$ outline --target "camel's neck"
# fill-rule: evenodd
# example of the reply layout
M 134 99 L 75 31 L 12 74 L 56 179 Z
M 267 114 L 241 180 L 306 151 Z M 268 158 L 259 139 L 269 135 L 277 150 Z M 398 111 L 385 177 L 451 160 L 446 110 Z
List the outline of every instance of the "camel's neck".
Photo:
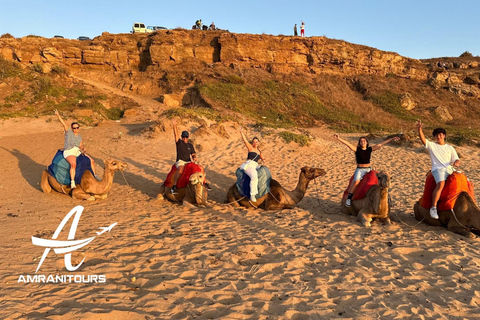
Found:
M 388 188 L 381 188 L 380 194 L 379 211 L 378 213 L 386 213 L 388 216 Z
M 113 170 L 105 169 L 104 174 L 104 176 L 102 180 L 98 182 L 98 187 L 106 192 L 110 189 L 113 183 L 114 172 Z
M 293 191 L 287 192 L 286 192 L 289 197 L 290 197 L 291 203 L 288 204 L 296 204 L 302 200 L 305 194 L 308 187 L 308 185 L 311 180 L 306 178 L 304 173 L 302 172 L 301 171 L 299 178 L 299 180 L 296 187 Z

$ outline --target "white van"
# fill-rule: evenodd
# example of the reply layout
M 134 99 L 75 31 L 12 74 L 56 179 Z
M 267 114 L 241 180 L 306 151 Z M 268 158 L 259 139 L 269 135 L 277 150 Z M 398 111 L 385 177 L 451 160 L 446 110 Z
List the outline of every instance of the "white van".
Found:
M 147 30 L 144 23 L 134 23 L 132 29 L 132 33 L 144 33 L 148 32 L 145 30 Z

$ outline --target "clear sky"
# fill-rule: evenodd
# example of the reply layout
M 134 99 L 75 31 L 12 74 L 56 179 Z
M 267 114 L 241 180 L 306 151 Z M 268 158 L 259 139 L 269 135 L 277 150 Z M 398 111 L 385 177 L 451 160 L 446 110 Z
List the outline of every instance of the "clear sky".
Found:
M 292 35 L 294 23 L 298 25 L 304 20 L 306 36 L 322 36 L 377 48 L 381 50 L 392 51 L 411 58 L 426 58 L 450 56 L 458 56 L 467 50 L 476 56 L 480 55 L 480 0 L 415 0 L 316 0 L 287 1 L 281 0 L 235 0 L 210 1 L 206 0 L 174 0 L 164 1 L 88 0 L 78 1 L 26 0 L 20 1 L 0 0 L 0 34 L 9 33 L 16 37 L 22 37 L 30 34 L 46 37 L 61 35 L 67 38 L 75 39 L 79 36 L 95 37 L 106 31 L 113 33 L 130 33 L 133 22 L 142 22 L 148 25 L 190 29 L 197 19 L 202 19 L 203 23 L 208 25 L 213 21 L 217 27 L 237 33 L 244 33 L 281 35 Z

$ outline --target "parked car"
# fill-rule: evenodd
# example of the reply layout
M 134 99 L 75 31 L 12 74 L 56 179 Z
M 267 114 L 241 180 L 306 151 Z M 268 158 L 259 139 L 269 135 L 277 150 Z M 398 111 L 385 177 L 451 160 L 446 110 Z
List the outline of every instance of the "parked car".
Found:
M 145 30 L 147 30 L 144 23 L 134 23 L 132 29 L 132 33 L 144 33 L 148 32 Z
M 146 33 L 147 32 L 148 33 L 154 32 L 158 30 L 167 30 L 167 28 L 166 27 L 156 26 L 149 26 L 148 25 Z
M 79 35 L 78 40 L 83 41 L 89 41 L 92 40 L 88 37 L 86 36 L 80 36 Z
M 55 35 L 54 38 L 57 38 L 64 39 L 64 37 L 60 35 Z

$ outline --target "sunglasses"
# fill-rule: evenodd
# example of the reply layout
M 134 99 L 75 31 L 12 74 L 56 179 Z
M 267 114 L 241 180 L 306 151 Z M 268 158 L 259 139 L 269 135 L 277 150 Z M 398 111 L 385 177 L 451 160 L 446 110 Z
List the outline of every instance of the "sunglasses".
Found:
M 73 130 L 78 129 L 80 128 L 78 127 L 72 127 Z

